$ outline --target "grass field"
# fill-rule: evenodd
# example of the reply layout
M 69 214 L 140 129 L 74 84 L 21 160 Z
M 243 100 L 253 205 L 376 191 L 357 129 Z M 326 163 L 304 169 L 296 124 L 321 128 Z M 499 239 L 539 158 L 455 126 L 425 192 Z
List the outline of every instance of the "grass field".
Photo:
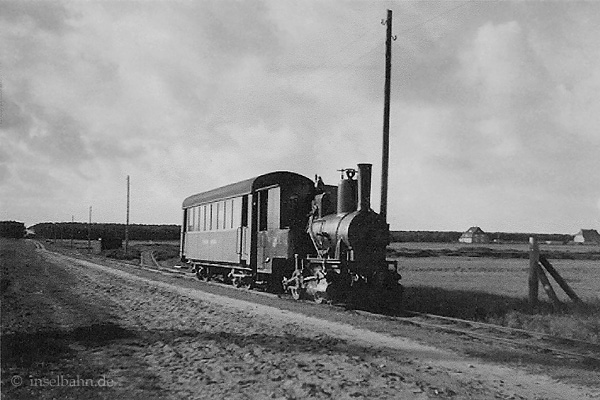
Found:
M 446 249 L 457 250 L 466 247 L 475 247 L 488 248 L 502 250 L 511 250 L 527 252 L 529 248 L 528 243 L 502 243 L 498 244 L 494 243 L 482 244 L 466 244 L 457 242 L 455 243 L 438 243 L 416 242 L 395 242 L 390 244 L 389 248 L 396 249 L 431 250 L 439 250 Z M 549 251 L 556 251 L 582 253 L 593 252 L 600 252 L 600 245 L 564 244 L 553 244 L 539 243 L 540 252 Z
M 582 307 L 575 306 L 555 282 L 551 282 L 559 298 L 565 306 L 556 311 L 549 302 L 543 289 L 539 289 L 540 304 L 535 310 L 527 303 L 529 260 L 525 258 L 498 258 L 455 256 L 435 256 L 431 257 L 395 257 L 401 269 L 405 288 L 404 307 L 410 310 L 481 321 L 595 342 L 600 342 L 600 260 L 548 259 L 586 305 Z M 394 243 L 391 249 L 429 250 L 458 249 L 463 245 L 428 243 Z M 598 252 L 598 246 L 546 246 L 541 246 L 541 254 L 550 249 L 557 251 Z M 501 245 L 506 250 L 527 251 L 528 245 Z M 490 247 L 496 245 L 480 245 Z
M 404 283 L 408 286 L 422 286 L 453 290 L 461 290 L 480 291 L 492 294 L 517 298 L 527 297 L 528 287 L 529 259 L 501 259 L 465 257 L 442 257 L 410 258 L 397 258 L 401 269 Z M 567 282 L 582 299 L 590 301 L 600 300 L 600 262 L 592 260 L 549 260 Z M 568 297 L 554 284 L 559 299 L 567 301 Z M 544 293 L 540 288 L 540 299 Z

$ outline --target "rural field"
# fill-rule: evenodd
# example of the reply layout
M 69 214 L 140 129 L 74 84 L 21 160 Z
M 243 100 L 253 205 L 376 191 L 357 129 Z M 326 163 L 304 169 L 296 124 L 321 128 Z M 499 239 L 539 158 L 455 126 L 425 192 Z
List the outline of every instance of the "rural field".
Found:
M 511 250 L 527 252 L 529 248 L 528 243 L 492 243 L 482 244 L 448 243 L 416 242 L 392 242 L 389 247 L 393 249 L 432 250 L 441 250 L 445 249 L 456 250 L 467 247 L 496 249 L 502 251 L 507 251 Z M 558 251 L 566 253 L 600 253 L 600 245 L 551 244 L 540 242 L 539 246 L 542 253 L 545 251 Z
M 600 246 L 556 245 L 540 244 L 540 254 L 545 255 L 569 285 L 584 302 L 584 306 L 575 306 L 568 297 L 552 279 L 552 285 L 563 306 L 560 310 L 553 309 L 543 289 L 539 288 L 540 305 L 533 311 L 527 302 L 529 265 L 527 244 L 493 244 L 471 245 L 447 243 L 394 243 L 390 245 L 388 258 L 397 259 L 405 286 L 404 305 L 405 309 L 453 317 L 470 319 L 518 328 L 528 329 L 550 334 L 596 342 L 600 342 L 600 261 L 597 256 Z
M 528 282 L 529 260 L 525 258 L 494 258 L 459 256 L 440 256 L 436 257 L 397 257 L 402 273 L 405 284 L 409 286 L 423 286 L 434 287 L 451 290 L 467 290 L 480 291 L 492 294 L 519 298 L 527 296 Z M 600 299 L 600 261 L 594 260 L 577 260 L 563 259 L 555 260 L 549 259 L 552 264 L 581 298 L 594 301 Z M 557 290 L 557 294 L 561 300 L 569 300 L 561 290 Z

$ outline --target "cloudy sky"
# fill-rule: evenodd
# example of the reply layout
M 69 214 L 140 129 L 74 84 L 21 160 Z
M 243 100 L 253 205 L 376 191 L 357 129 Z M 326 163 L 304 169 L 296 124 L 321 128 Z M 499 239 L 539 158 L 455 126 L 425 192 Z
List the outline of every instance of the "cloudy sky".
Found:
M 389 221 L 393 230 L 464 230 L 475 224 L 487 231 L 574 233 L 580 229 L 600 227 L 600 2 L 384 1 L 84 1 L 5 1 L 0 1 L 0 35 L 2 110 L 0 133 L 0 220 L 16 220 L 31 224 L 47 221 L 85 221 L 91 205 L 95 222 L 125 222 L 126 210 L 126 176 L 131 175 L 131 223 L 181 223 L 181 200 L 192 194 L 275 170 L 294 171 L 310 177 L 320 173 L 326 183 L 336 184 L 339 178 L 336 170 L 363 162 L 374 163 L 373 208 L 379 210 L 384 71 L 385 27 L 380 24 L 388 8 L 394 11 L 394 27 L 390 151 Z

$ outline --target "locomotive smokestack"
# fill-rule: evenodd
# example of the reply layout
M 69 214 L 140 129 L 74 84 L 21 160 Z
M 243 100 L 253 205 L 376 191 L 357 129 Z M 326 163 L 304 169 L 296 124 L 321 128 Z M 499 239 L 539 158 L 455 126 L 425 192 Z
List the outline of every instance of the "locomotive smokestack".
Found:
M 371 182 L 371 172 L 372 164 L 358 164 L 359 173 L 358 176 L 358 181 L 359 191 L 358 195 L 359 199 L 359 206 L 358 211 L 366 211 L 370 209 Z

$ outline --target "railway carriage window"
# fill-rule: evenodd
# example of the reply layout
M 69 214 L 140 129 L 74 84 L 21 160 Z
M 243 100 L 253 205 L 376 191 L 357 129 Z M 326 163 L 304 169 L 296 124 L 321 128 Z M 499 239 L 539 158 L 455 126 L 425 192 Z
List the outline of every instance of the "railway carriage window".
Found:
M 213 230 L 214 211 L 214 209 L 213 204 L 210 204 L 209 217 L 208 231 L 209 230 Z
M 198 230 L 201 231 L 204 229 L 204 206 L 199 206 L 198 213 Z
M 220 224 L 222 211 L 220 202 L 216 202 L 215 205 L 216 210 L 215 219 L 215 229 L 217 230 L 220 228 Z
M 191 209 L 187 209 L 187 219 L 188 231 L 191 231 L 193 227 L 192 220 L 192 214 Z
M 241 222 L 241 226 L 246 227 L 248 226 L 248 195 L 244 195 L 242 198 Z
M 242 213 L 241 204 L 242 201 L 239 197 L 232 200 L 232 210 L 231 214 L 232 218 L 232 228 L 236 228 L 241 226 L 242 215 L 240 214 Z
M 227 229 L 227 223 L 226 225 L 227 217 L 227 213 L 228 215 L 227 208 L 227 201 L 223 201 L 222 206 L 223 211 L 222 214 L 222 219 L 220 224 L 222 229 Z
M 289 198 L 287 207 L 285 220 L 287 221 L 287 225 L 282 224 L 282 228 L 294 227 L 298 227 L 302 225 L 301 220 L 298 215 L 299 213 L 299 208 L 298 206 L 299 202 L 298 195 L 291 195 Z M 284 219 L 282 215 L 282 222 Z
M 267 229 L 271 230 L 274 229 L 281 229 L 280 202 L 280 187 L 276 187 L 269 190 L 268 208 Z
M 259 231 L 263 231 L 267 230 L 268 214 L 268 193 L 267 189 L 262 191 L 258 192 L 258 203 L 259 225 Z
M 192 230 L 196 231 L 197 229 L 196 220 L 196 216 L 197 210 L 195 206 L 192 210 L 192 223 L 193 227 Z
M 219 215 L 219 220 L 218 225 L 219 223 L 219 229 L 223 229 L 225 228 L 223 223 L 225 211 L 224 202 L 222 201 L 220 202 L 219 203 L 220 212 Z

